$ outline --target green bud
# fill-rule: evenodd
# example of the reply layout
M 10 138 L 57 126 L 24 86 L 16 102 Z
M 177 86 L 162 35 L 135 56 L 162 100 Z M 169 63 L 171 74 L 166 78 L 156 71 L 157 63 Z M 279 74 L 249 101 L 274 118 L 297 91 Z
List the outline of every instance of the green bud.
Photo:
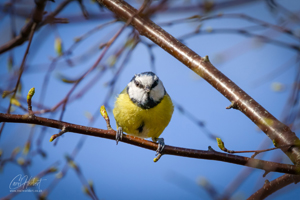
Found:
M 225 148 L 223 141 L 219 138 L 216 138 L 218 145 L 218 147 L 222 150 L 226 149 Z
M 27 95 L 27 100 L 31 99 L 35 93 L 35 88 L 34 87 L 30 89 Z

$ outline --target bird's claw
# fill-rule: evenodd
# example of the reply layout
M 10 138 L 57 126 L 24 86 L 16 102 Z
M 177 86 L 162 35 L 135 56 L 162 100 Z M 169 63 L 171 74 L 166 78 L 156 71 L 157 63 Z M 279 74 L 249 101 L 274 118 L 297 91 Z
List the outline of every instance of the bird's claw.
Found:
M 161 154 L 165 146 L 164 139 L 165 138 L 157 138 L 156 140 L 158 144 L 158 147 L 156 151 L 156 156 L 159 154 Z
M 118 127 L 117 131 L 116 132 L 116 145 L 118 145 L 118 143 L 121 139 L 122 140 L 123 131 L 122 127 Z

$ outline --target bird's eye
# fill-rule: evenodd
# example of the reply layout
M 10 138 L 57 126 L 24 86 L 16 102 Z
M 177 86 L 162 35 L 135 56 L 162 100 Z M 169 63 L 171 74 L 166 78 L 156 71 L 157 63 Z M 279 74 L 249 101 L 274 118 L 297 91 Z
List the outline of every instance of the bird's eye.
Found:
M 138 87 L 140 87 L 140 83 L 138 81 L 134 81 L 135 85 Z

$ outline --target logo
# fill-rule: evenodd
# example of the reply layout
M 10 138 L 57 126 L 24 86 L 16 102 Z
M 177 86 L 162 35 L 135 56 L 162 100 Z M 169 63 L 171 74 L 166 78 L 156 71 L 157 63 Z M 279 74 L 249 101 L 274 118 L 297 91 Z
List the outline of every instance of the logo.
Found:
M 20 174 L 13 178 L 9 185 L 10 192 L 42 192 L 41 187 L 42 180 L 43 181 L 47 179 L 38 178 L 36 177 L 32 178 L 31 176 L 29 179 L 27 175 L 22 176 L 21 174 Z

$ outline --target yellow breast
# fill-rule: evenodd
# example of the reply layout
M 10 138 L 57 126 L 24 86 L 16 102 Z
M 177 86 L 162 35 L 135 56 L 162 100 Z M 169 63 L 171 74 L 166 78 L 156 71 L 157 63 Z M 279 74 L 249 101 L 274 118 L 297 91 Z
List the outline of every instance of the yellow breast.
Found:
M 171 119 L 173 113 L 174 107 L 171 99 L 168 94 L 165 95 L 159 104 L 152 108 L 148 109 L 143 109 L 139 107 L 131 101 L 128 94 L 126 92 L 120 94 L 117 98 L 113 112 L 117 125 L 117 127 L 122 127 L 124 132 L 128 134 L 133 135 L 138 137 L 147 138 L 151 137 L 154 138 L 158 138 L 169 123 Z

